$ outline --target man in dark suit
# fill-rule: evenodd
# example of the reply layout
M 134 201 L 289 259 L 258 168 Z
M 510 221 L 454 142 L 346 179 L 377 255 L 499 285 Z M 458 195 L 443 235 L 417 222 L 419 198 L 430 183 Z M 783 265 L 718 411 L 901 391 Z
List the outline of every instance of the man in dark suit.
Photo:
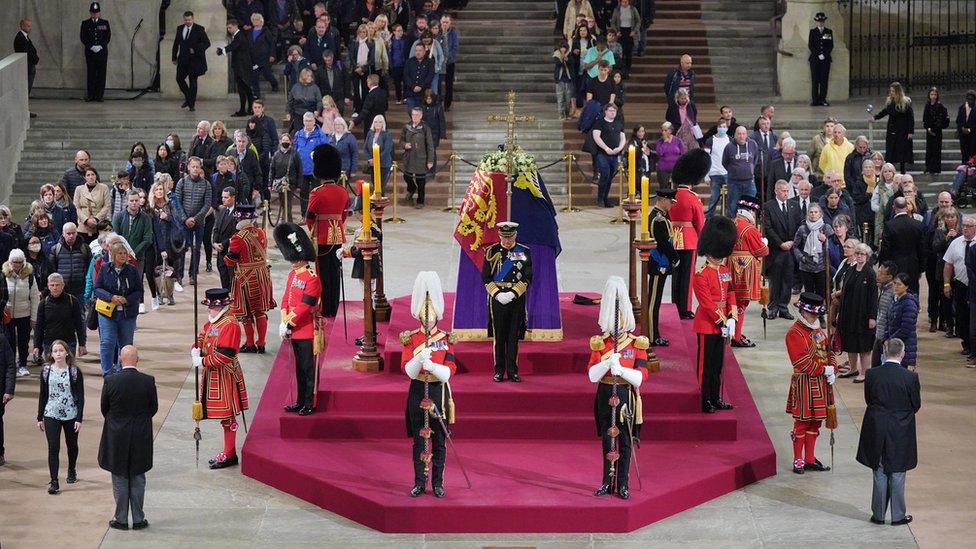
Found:
M 111 38 L 111 32 L 108 20 L 101 18 L 99 2 L 92 2 L 89 9 L 91 17 L 83 21 L 81 25 L 80 36 L 84 48 L 87 70 L 87 83 L 86 102 L 102 102 L 104 94 L 108 54 L 107 47 Z
M 214 248 L 217 252 L 217 265 L 222 287 L 229 289 L 233 276 L 232 268 L 227 266 L 224 260 L 228 250 L 230 238 L 236 233 L 236 220 L 232 214 L 236 204 L 236 191 L 234 187 L 223 188 L 221 199 L 222 205 L 218 210 L 215 217 L 212 241 Z
M 791 138 L 787 138 L 783 142 L 781 146 L 780 156 L 771 161 L 767 169 L 765 200 L 772 199 L 775 194 L 774 190 L 774 186 L 777 181 L 782 180 L 789 182 L 791 180 L 793 171 L 797 167 L 796 150 L 796 144 L 795 140 Z
M 908 205 L 904 197 L 896 197 L 893 202 L 894 215 L 884 226 L 879 254 L 879 261 L 892 260 L 898 265 L 900 271 L 909 274 L 909 291 L 918 294 L 920 273 L 924 268 L 925 251 L 924 238 L 925 231 L 922 223 L 907 213 Z
M 36 66 L 39 62 L 37 51 L 29 36 L 32 26 L 31 20 L 25 18 L 20 21 L 20 29 L 14 39 L 14 53 L 27 53 L 28 69 L 28 95 L 32 90 L 33 85 L 35 78 L 36 70 Z M 36 118 L 36 114 L 31 111 L 30 118 Z
M 336 62 L 333 50 L 325 50 L 320 57 L 324 61 L 320 67 L 314 71 L 315 82 L 323 96 L 328 95 L 332 97 L 341 115 L 344 111 L 346 92 L 346 78 L 344 72 Z
M 176 80 L 185 100 L 181 107 L 194 111 L 197 92 L 197 78 L 207 73 L 206 51 L 211 45 L 204 27 L 194 24 L 194 15 L 192 11 L 186 11 L 183 15 L 184 25 L 177 28 L 172 50 L 172 61 L 177 67 Z
M 264 26 L 264 17 L 259 13 L 251 14 L 251 28 L 246 33 L 250 42 L 253 63 L 258 67 L 252 71 L 251 87 L 255 98 L 261 98 L 260 81 L 263 77 L 269 83 L 273 92 L 277 93 L 279 86 L 278 82 L 271 68 L 272 64 L 276 61 L 276 49 L 275 38 L 271 30 Z
M 816 27 L 810 30 L 808 38 L 808 46 L 810 53 L 808 60 L 810 64 L 812 85 L 811 106 L 829 106 L 827 99 L 827 94 L 831 61 L 831 54 L 834 44 L 832 30 L 825 27 L 826 15 L 822 12 L 818 12 L 815 16 Z
M 388 91 L 379 86 L 379 74 L 370 74 L 367 78 L 367 83 L 368 91 L 363 101 L 362 106 L 359 111 L 353 114 L 350 124 L 350 132 L 354 126 L 361 126 L 363 134 L 363 139 L 365 139 L 366 133 L 371 129 L 374 117 L 377 115 L 385 115 L 388 108 Z
M 900 365 L 905 353 L 903 341 L 895 337 L 885 343 L 884 354 L 886 361 L 879 367 L 869 369 L 866 376 L 864 393 L 867 406 L 863 420 L 856 459 L 860 463 L 872 469 L 874 473 L 871 523 L 883 525 L 889 502 L 891 506 L 891 525 L 903 525 L 912 522 L 912 516 L 907 514 L 904 493 L 906 472 L 917 466 L 917 447 L 915 417 L 921 406 L 919 376 Z
M 767 180 L 768 170 L 771 165 L 771 157 L 776 144 L 776 138 L 770 128 L 771 122 L 768 118 L 760 117 L 759 122 L 759 129 L 753 132 L 749 137 L 758 144 L 758 153 L 755 165 L 754 173 L 756 189 L 759 196 L 769 192 L 767 187 L 773 183 Z
M 256 66 L 252 61 L 250 47 L 250 41 L 246 34 L 240 31 L 239 22 L 230 18 L 227 22 L 227 32 L 232 36 L 226 47 L 222 48 L 218 47 L 216 51 L 218 56 L 223 55 L 226 51 L 232 55 L 230 63 L 233 77 L 239 98 L 241 108 L 231 116 L 238 117 L 248 116 L 251 112 L 251 103 L 253 99 L 253 93 L 250 86 L 250 77 Z
M 769 319 L 780 317 L 790 320 L 795 319 L 789 310 L 789 306 L 794 277 L 794 262 L 792 250 L 796 232 L 801 222 L 801 217 L 798 204 L 788 198 L 790 184 L 780 179 L 774 186 L 774 198 L 766 202 L 763 206 L 762 228 L 763 236 L 768 240 L 769 254 L 763 266 L 770 287 L 769 304 L 767 308 Z
M 99 467 L 112 473 L 113 493 L 116 505 L 114 518 L 108 523 L 111 528 L 125 530 L 129 529 L 128 520 L 130 508 L 132 513 L 132 530 L 145 529 L 149 524 L 144 515 L 143 508 L 146 481 L 145 473 L 153 467 L 153 434 L 152 419 L 158 409 L 158 397 L 154 378 L 135 369 L 139 360 L 137 348 L 129 344 L 120 350 L 119 359 L 122 369 L 118 375 L 106 377 L 101 395 L 101 412 L 105 419 L 98 454 Z

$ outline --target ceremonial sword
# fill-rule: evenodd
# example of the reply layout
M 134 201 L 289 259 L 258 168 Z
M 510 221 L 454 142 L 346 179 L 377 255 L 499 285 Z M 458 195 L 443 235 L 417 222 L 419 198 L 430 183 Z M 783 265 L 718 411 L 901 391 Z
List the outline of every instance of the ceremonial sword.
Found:
M 445 434 L 446 439 L 462 473 L 465 479 L 468 489 L 473 488 L 459 455 L 453 442 L 453 437 L 448 429 L 443 417 L 439 412 L 436 403 L 432 402 L 432 407 L 429 413 L 438 420 Z
M 636 448 L 640 448 L 640 439 L 634 436 L 634 413 L 625 402 L 622 407 L 622 411 L 627 421 L 630 437 L 632 444 L 631 455 L 638 481 L 638 489 L 642 491 L 642 483 L 637 456 Z

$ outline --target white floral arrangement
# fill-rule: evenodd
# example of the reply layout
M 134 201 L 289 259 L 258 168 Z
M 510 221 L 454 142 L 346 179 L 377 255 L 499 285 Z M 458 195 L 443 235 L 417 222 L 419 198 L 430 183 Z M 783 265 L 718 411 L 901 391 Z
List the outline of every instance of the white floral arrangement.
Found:
M 483 155 L 479 164 L 479 169 L 488 172 L 508 172 L 508 154 L 504 151 L 493 151 Z M 518 147 L 514 154 L 515 174 L 532 174 L 538 170 L 534 157 Z

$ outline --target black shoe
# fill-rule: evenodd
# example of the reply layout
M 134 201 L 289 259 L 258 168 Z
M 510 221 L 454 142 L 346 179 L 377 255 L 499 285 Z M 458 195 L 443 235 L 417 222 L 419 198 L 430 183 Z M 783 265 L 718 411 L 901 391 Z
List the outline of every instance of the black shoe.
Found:
M 190 106 L 188 110 L 191 112 L 195 112 L 195 106 Z M 148 523 L 147 524 L 148 526 Z
M 508 376 L 508 379 L 513 382 L 519 383 L 522 381 L 521 377 L 517 374 L 512 374 Z
M 594 492 L 594 496 L 602 496 L 614 493 L 610 484 L 604 484 Z
M 66 482 L 69 484 L 73 484 L 77 482 L 77 475 L 75 470 L 71 469 L 69 469 L 67 475 L 67 477 Z
M 60 493 L 59 483 L 57 479 L 51 479 L 48 489 L 48 494 L 53 495 Z
M 714 404 L 706 400 L 702 405 L 702 412 L 707 414 L 711 414 L 716 413 L 717 409 Z
M 298 415 L 302 416 L 306 416 L 310 415 L 314 412 L 314 408 L 307 406 L 302 408 L 298 411 Z
M 132 524 L 132 530 L 141 530 L 147 528 L 149 525 L 148 521 L 144 519 L 143 521 L 135 523 Z
M 504 380 L 504 378 L 502 374 L 498 373 L 493 375 L 493 380 L 496 382 L 503 382 Z
M 257 346 L 255 352 L 258 354 L 266 354 L 266 351 L 265 346 L 261 345 L 263 346 Z
M 436 486 L 434 487 L 433 488 L 433 493 L 435 497 L 439 498 L 443 498 L 446 494 L 444 488 L 441 486 Z
M 237 455 L 235 455 L 228 458 L 221 462 L 214 462 L 210 465 L 209 469 L 215 470 L 230 467 L 239 464 L 239 459 Z
M 189 285 L 195 286 L 197 284 L 197 280 L 196 276 L 192 276 L 190 277 L 189 278 Z
M 245 345 L 241 346 L 239 350 L 239 353 L 244 354 L 252 353 L 256 353 L 257 351 L 257 347 L 253 345 L 249 345 L 245 344 Z
M 247 113 L 243 111 L 237 111 L 230 116 L 233 117 L 243 117 L 247 116 Z
M 734 340 L 734 338 L 731 342 L 731 347 L 736 348 L 751 348 L 756 346 L 754 343 L 744 338 L 741 340 Z
M 410 497 L 415 498 L 425 493 L 425 486 L 417 484 L 413 487 L 409 493 Z
M 685 320 L 691 320 L 695 318 L 695 317 L 694 313 L 690 312 L 686 312 L 684 313 L 680 313 L 679 315 L 680 319 Z
M 360 346 L 362 346 L 364 342 L 364 338 L 360 337 L 357 337 L 355 340 L 355 345 Z
M 180 108 L 185 108 L 189 106 L 188 102 L 186 101 L 184 101 L 181 106 Z
M 830 106 L 830 103 L 827 101 L 825 100 L 820 103 L 821 106 L 826 106 L 824 107 Z
M 795 316 L 790 313 L 786 311 L 782 311 L 777 315 L 781 318 L 788 320 L 795 320 Z
M 284 406 L 284 411 L 291 413 L 296 413 L 302 410 L 302 406 L 297 403 L 293 404 L 292 404 Z
M 29 116 L 32 120 L 33 118 L 37 118 L 38 115 L 35 113 L 30 111 Z
M 798 467 L 795 463 L 792 469 L 792 472 L 796 474 L 804 474 L 805 470 L 804 467 Z
M 873 516 L 871 516 L 869 520 L 871 523 L 880 525 L 884 525 L 885 523 L 886 522 L 882 519 L 877 519 Z
M 113 519 L 109 521 L 109 527 L 114 529 L 121 530 L 129 530 L 129 526 L 125 523 L 121 523 Z
M 630 496 L 629 495 L 629 488 L 626 486 L 620 486 L 618 489 L 617 493 L 620 499 L 624 500 L 628 500 Z
M 905 525 L 910 524 L 913 520 L 913 519 L 912 515 L 906 515 L 904 518 L 898 521 L 892 521 L 891 524 L 892 526 Z
M 206 272 L 213 272 L 212 263 L 211 261 L 207 261 L 206 263 L 206 267 L 205 268 Z
M 928 331 L 931 333 L 937 332 L 938 330 L 937 324 L 933 323 L 931 323 Z
M 715 409 L 716 408 L 719 410 L 729 410 L 733 409 L 733 405 L 729 403 L 725 402 L 720 399 L 714 402 Z
M 818 459 L 813 463 L 804 463 L 804 470 L 811 471 L 816 471 L 823 472 L 830 471 L 831 468 L 822 464 Z
M 952 338 L 956 337 L 955 333 L 953 329 L 947 329 L 945 333 L 944 337 L 948 338 Z
M 668 340 L 664 338 L 655 338 L 651 344 L 652 346 L 656 346 L 665 347 L 669 346 L 669 340 Z

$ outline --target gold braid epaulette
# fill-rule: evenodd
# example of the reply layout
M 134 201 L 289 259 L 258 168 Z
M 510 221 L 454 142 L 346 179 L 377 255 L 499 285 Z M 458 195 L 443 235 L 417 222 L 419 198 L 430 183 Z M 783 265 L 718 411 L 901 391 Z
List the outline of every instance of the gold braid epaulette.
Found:
M 644 336 L 639 336 L 634 339 L 634 347 L 641 350 L 647 350 L 650 346 L 650 342 L 648 337 Z
M 406 345 L 411 342 L 411 336 L 419 330 L 407 330 L 402 332 L 401 332 L 399 336 L 401 344 Z
M 591 337 L 590 344 L 591 350 L 596 351 L 601 351 L 604 347 L 605 335 L 596 335 Z

